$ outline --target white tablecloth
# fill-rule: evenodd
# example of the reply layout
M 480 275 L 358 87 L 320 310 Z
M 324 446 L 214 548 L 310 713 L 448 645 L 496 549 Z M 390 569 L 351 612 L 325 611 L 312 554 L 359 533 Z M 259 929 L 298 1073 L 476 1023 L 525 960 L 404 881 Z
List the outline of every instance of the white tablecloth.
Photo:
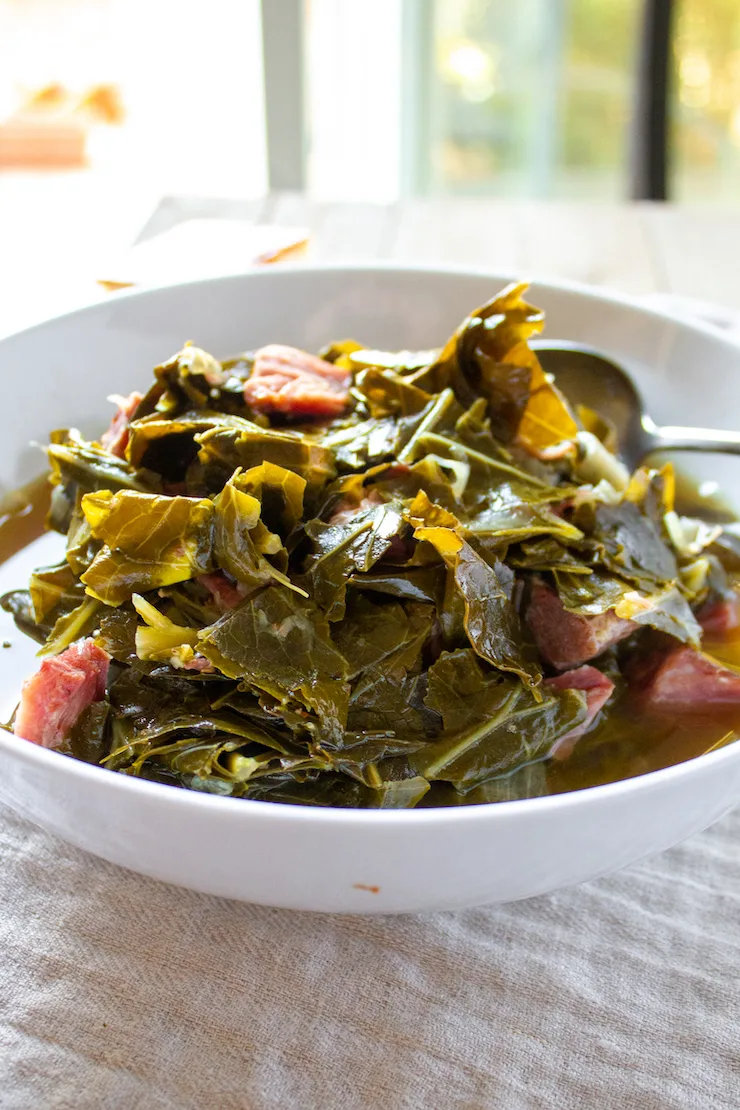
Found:
M 740 1045 L 737 998 L 740 945 L 740 811 L 670 852 L 613 877 L 528 902 L 457 912 L 386 918 L 336 917 L 292 913 L 228 902 L 156 883 L 97 860 L 48 836 L 6 810 L 0 810 L 0 1105 L 3 1110 L 216 1110 L 396 1108 L 546 1110 L 736 1110 L 740 1104 Z

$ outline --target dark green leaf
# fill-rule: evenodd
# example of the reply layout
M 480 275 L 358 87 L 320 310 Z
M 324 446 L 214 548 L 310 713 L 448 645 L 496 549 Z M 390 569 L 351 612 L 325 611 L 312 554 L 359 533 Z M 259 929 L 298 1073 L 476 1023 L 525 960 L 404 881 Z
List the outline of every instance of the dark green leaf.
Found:
M 350 732 L 369 736 L 386 735 L 388 743 L 383 745 L 387 755 L 397 751 L 397 742 L 401 742 L 402 750 L 406 750 L 414 741 L 432 736 L 439 732 L 439 718 L 423 701 L 426 690 L 425 675 L 408 674 L 403 666 L 392 670 L 387 663 L 382 666 L 367 669 L 363 673 L 361 681 L 353 692 L 346 726 Z M 373 757 L 379 758 L 380 751 Z
M 501 670 L 515 673 L 530 686 L 536 686 L 541 678 L 540 668 L 525 656 L 520 622 L 512 600 L 513 573 L 500 562 L 490 567 L 462 538 L 449 528 L 423 526 L 416 529 L 415 538 L 431 543 L 454 574 L 455 584 L 463 600 L 465 608 L 465 630 L 477 654 Z
M 361 509 L 347 521 L 335 524 L 312 520 L 306 526 L 306 532 L 313 542 L 313 553 L 307 561 L 307 569 L 300 582 L 331 621 L 341 620 L 344 614 L 347 583 L 354 573 L 367 573 L 390 551 L 395 539 L 411 531 L 403 518 L 403 507 L 398 503 L 371 504 L 368 508 Z
M 442 716 L 445 728 L 440 738 L 409 759 L 411 767 L 427 779 L 441 779 L 452 782 L 459 791 L 464 793 L 491 779 L 507 773 L 526 763 L 546 757 L 556 740 L 585 720 L 586 704 L 583 692 L 551 690 L 539 704 L 520 682 L 489 670 L 468 650 L 445 654 L 430 668 L 427 704 Z
M 398 602 L 388 601 L 377 604 L 360 595 L 351 605 L 344 620 L 335 628 L 334 637 L 337 647 L 347 660 L 349 678 L 354 679 L 364 670 L 377 667 L 387 657 L 392 656 L 405 663 L 407 671 L 415 666 L 425 642 L 429 635 L 433 614 L 431 606 L 411 603 L 405 607 Z
M 18 590 L 7 593 L 0 598 L 0 605 L 4 611 L 9 613 L 13 618 L 17 627 L 24 633 L 40 644 L 44 642 L 49 630 L 49 626 L 37 624 L 34 613 L 30 592 L 26 590 Z
M 129 605 L 123 605 L 113 610 L 108 610 L 99 623 L 99 633 L 95 637 L 96 643 L 114 659 L 121 663 L 131 664 L 137 659 L 135 643 L 135 637 L 138 620 L 135 610 Z
M 209 489 L 218 490 L 229 480 L 237 468 L 248 470 L 268 462 L 298 474 L 306 480 L 309 496 L 315 497 L 336 472 L 333 453 L 314 438 L 297 432 L 263 428 L 251 423 L 245 429 L 241 423 L 237 428 L 214 428 L 195 437 L 199 447 L 199 460 L 206 475 Z
M 217 427 L 228 427 L 233 429 L 241 424 L 248 425 L 246 420 L 241 421 L 238 417 L 205 410 L 186 412 L 175 418 L 167 418 L 156 412 L 130 424 L 126 456 L 133 466 L 145 466 L 163 475 L 170 482 L 182 481 L 188 467 L 198 453 L 198 446 L 195 441 L 195 436 Z
M 155 476 L 145 472 L 136 471 L 129 463 L 110 454 L 98 445 L 83 440 L 75 429 L 54 432 L 47 450 L 53 481 L 61 485 L 76 483 L 86 492 L 101 490 L 119 490 L 156 491 L 158 484 Z
M 62 749 L 78 759 L 91 763 L 99 763 L 107 756 L 109 740 L 110 703 L 106 700 L 95 702 L 86 709 L 73 727 Z
M 370 414 L 374 419 L 390 415 L 395 416 L 403 416 L 412 415 L 424 409 L 430 401 L 430 394 L 415 386 L 390 369 L 371 367 L 360 372 L 355 379 L 355 389 L 366 398 Z
M 304 481 L 296 475 L 269 464 L 247 473 L 236 472 L 213 502 L 213 552 L 217 565 L 239 583 L 251 590 L 275 580 L 302 593 L 299 586 L 294 586 L 279 566 L 287 568 L 288 557 L 280 536 L 269 529 L 261 518 L 263 505 L 258 497 L 273 501 L 271 517 L 287 531 L 292 527 L 296 511 L 300 517 Z M 274 484 L 269 486 L 262 473 L 268 468 Z M 255 490 L 258 496 L 252 496 L 251 489 Z
M 596 558 L 608 569 L 648 589 L 675 580 L 679 572 L 675 556 L 659 532 L 655 522 L 642 513 L 637 505 L 626 500 L 617 505 L 600 504 L 594 509 L 586 508 L 575 514 L 575 521 L 590 538 Z
M 160 385 L 165 391 L 159 400 L 157 406 L 160 411 L 171 414 L 179 409 L 193 408 L 198 409 L 206 407 L 212 399 L 212 392 L 220 387 L 225 382 L 227 375 L 220 363 L 211 355 L 189 343 L 166 362 L 155 368 L 155 377 Z
M 387 569 L 376 569 L 368 573 L 353 573 L 348 580 L 348 584 L 356 589 L 387 595 L 404 600 L 437 603 L 443 594 L 445 574 L 439 566 L 420 566 L 418 567 L 395 567 Z
M 377 419 L 373 418 L 359 423 L 354 423 L 327 433 L 322 442 L 324 446 L 332 451 L 337 468 L 342 472 L 362 470 L 370 466 L 374 466 L 393 457 L 398 436 L 398 425 L 394 419 Z
M 346 720 L 349 689 L 347 685 L 347 662 L 332 643 L 326 619 L 310 602 L 281 586 L 270 586 L 245 602 L 202 633 L 200 651 L 227 677 L 246 680 L 253 686 L 273 696 L 279 703 L 298 702 L 318 717 L 325 740 L 339 744 Z
M 57 565 L 39 568 L 32 574 L 29 586 L 35 619 L 38 624 L 61 608 L 67 611 L 77 606 L 84 597 L 84 590 L 81 588 L 77 577 L 66 562 Z

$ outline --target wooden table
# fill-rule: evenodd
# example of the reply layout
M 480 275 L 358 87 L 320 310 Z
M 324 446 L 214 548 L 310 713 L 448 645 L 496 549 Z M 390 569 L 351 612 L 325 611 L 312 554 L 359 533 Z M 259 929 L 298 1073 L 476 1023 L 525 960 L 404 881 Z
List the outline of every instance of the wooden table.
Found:
M 145 238 L 188 218 L 218 216 L 308 226 L 312 233 L 312 258 L 326 260 L 371 259 L 458 263 L 542 277 L 557 277 L 608 286 L 634 294 L 668 293 L 700 299 L 740 309 L 740 211 L 685 207 L 666 204 L 599 204 L 501 201 L 492 199 L 417 199 L 388 205 L 318 202 L 297 194 L 275 194 L 254 202 L 178 197 L 163 198 L 141 234 Z
M 161 201 L 122 189 L 109 195 L 82 179 L 15 181 L 0 176 L 0 335 L 100 298 L 99 271 L 135 237 L 146 238 L 191 217 L 216 217 L 307 226 L 312 234 L 311 256 L 318 260 L 391 260 L 470 265 L 532 277 L 557 277 L 597 284 L 638 295 L 674 294 L 740 309 L 740 210 L 703 209 L 661 204 L 596 204 L 464 199 L 417 199 L 386 205 L 311 201 L 305 195 L 282 193 L 255 200 L 165 196 Z

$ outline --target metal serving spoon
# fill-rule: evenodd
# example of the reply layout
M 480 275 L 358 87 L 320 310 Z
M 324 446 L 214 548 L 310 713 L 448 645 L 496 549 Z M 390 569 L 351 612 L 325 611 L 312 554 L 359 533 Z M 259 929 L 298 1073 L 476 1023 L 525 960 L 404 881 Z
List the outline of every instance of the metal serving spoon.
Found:
M 642 398 L 628 373 L 614 361 L 585 345 L 563 341 L 536 340 L 531 345 L 536 351 L 544 370 L 554 376 L 557 385 L 572 404 L 582 403 L 607 417 L 614 424 L 618 437 L 621 455 L 629 467 L 637 466 L 648 454 L 658 451 L 696 451 L 740 454 L 740 433 L 682 426 L 659 426 L 645 413 Z

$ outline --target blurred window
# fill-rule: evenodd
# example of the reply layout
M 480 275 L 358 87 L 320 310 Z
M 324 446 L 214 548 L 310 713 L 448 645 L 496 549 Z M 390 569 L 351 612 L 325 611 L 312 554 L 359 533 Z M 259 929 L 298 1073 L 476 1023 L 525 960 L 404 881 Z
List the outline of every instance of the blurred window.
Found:
M 672 164 L 671 198 L 683 201 L 716 201 L 737 203 L 740 198 L 740 3 L 736 0 L 680 0 L 673 36 L 674 76 L 673 122 L 670 147 Z
M 471 194 L 599 200 L 626 198 L 629 186 L 630 119 L 633 106 L 643 0 L 341 0 L 306 0 L 306 140 L 309 188 L 322 198 L 388 201 L 405 194 Z M 141 192 L 255 196 L 266 188 L 265 130 L 259 0 L 0 0 L 0 171 L 90 169 Z M 671 195 L 679 200 L 737 200 L 740 171 L 740 0 L 677 0 L 673 32 L 674 79 L 671 100 Z
M 408 142 L 419 136 L 409 177 L 417 191 L 581 198 L 617 198 L 626 194 L 629 131 L 639 30 L 640 0 L 495 0 L 417 0 L 416 27 L 407 34 L 404 50 L 411 55 L 421 46 L 426 59 L 425 94 L 418 100 L 417 119 L 408 121 Z

